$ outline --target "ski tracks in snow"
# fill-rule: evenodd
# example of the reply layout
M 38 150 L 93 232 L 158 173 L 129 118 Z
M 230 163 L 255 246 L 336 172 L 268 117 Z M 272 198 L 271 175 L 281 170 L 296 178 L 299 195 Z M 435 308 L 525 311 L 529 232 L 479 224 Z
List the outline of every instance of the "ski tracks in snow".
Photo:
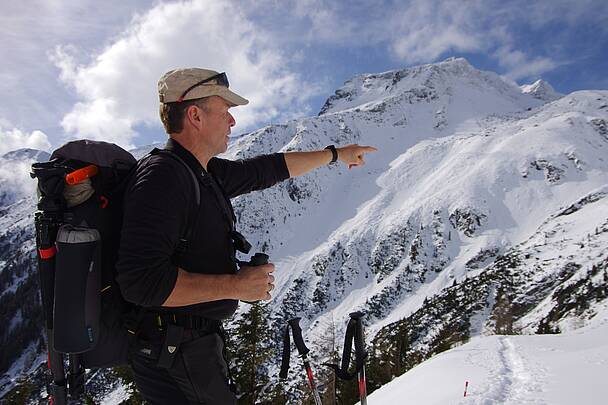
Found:
M 496 343 L 496 351 L 483 354 L 475 363 L 483 362 L 483 366 L 489 371 L 488 381 L 482 382 L 472 381 L 470 394 L 458 403 L 463 405 L 528 404 L 535 405 L 546 404 L 546 402 L 539 399 L 537 393 L 542 390 L 543 383 L 546 373 L 543 367 L 526 358 L 515 343 L 516 339 L 506 336 L 499 336 Z

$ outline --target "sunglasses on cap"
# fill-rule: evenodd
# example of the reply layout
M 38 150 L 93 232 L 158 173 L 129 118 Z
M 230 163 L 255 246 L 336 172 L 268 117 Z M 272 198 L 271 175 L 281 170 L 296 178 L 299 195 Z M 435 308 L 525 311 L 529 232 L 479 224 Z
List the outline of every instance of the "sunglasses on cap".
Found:
M 176 102 L 180 102 L 184 101 L 186 94 L 196 87 L 215 80 L 217 85 L 224 86 L 229 88 L 229 83 L 226 73 L 222 72 L 196 83 L 185 90 L 181 95 Z

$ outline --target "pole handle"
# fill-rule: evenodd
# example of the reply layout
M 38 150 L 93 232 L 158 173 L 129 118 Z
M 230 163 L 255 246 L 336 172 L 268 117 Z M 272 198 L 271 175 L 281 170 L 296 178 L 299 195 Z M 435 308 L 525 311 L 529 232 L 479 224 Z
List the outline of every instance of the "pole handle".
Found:
M 292 329 L 293 339 L 294 339 L 294 343 L 300 355 L 303 356 L 307 355 L 310 351 L 305 344 L 302 335 L 302 330 L 298 322 L 302 319 L 299 316 L 290 320 L 289 324 Z

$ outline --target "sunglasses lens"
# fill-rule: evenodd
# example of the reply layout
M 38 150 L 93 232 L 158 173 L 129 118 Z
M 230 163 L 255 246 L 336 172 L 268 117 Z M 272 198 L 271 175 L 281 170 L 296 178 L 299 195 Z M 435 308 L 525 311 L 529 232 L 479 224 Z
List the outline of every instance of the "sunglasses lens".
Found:
M 229 84 L 227 76 L 224 71 L 216 75 L 201 81 L 193 85 L 184 91 L 177 101 L 178 102 L 183 102 L 184 98 L 192 89 L 196 87 L 212 81 L 215 81 L 217 85 L 224 86 L 228 88 Z
M 220 85 L 227 87 L 229 87 L 229 82 L 226 74 L 225 73 L 221 73 L 217 78 L 217 83 Z

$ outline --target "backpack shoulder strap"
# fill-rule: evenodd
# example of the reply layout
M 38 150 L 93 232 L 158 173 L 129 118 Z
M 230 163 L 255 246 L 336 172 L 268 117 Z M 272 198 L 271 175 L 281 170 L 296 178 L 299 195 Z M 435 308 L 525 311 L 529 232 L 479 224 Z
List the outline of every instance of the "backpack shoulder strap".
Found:
M 169 156 L 179 162 L 182 166 L 186 168 L 192 179 L 194 185 L 196 206 L 197 208 L 194 221 L 189 221 L 190 225 L 187 230 L 185 235 L 180 241 L 181 249 L 183 250 L 187 249 L 185 245 L 191 237 L 194 231 L 193 227 L 198 221 L 198 217 L 200 209 L 200 185 L 195 174 L 188 164 L 175 153 L 170 150 L 164 149 L 160 149 L 154 148 L 148 155 L 156 155 L 161 154 L 165 156 Z
M 197 206 L 200 206 L 200 188 L 199 183 L 195 174 L 189 165 L 175 153 L 173 151 L 165 149 L 159 149 L 155 148 L 149 153 L 152 155 L 160 154 L 171 157 L 180 163 L 184 167 L 186 168 L 192 179 L 195 188 L 195 192 L 196 202 Z

